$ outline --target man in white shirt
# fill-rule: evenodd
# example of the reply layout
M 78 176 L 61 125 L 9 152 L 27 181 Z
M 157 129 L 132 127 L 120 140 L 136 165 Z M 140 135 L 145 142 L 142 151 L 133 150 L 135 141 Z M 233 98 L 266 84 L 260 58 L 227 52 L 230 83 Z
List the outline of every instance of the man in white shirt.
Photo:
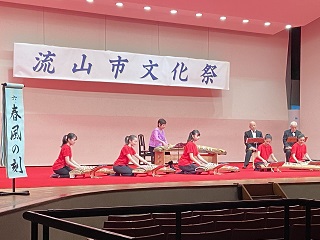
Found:
M 253 121 L 252 120 L 249 124 L 249 126 L 250 130 L 246 131 L 244 134 L 244 143 L 246 147 L 246 151 L 244 164 L 243 169 L 247 168 L 248 165 L 253 152 L 256 152 L 257 148 L 259 144 L 257 143 L 247 143 L 247 139 L 250 138 L 263 138 L 263 136 L 262 132 L 257 130 L 256 127 L 256 123 Z
M 284 147 L 283 149 L 285 153 L 286 157 L 286 162 L 288 162 L 291 155 L 291 151 L 292 147 L 295 142 L 287 142 L 288 137 L 297 137 L 302 134 L 298 129 L 297 131 L 297 126 L 298 126 L 297 122 L 293 121 L 290 124 L 290 129 L 284 131 L 283 138 L 283 143 Z

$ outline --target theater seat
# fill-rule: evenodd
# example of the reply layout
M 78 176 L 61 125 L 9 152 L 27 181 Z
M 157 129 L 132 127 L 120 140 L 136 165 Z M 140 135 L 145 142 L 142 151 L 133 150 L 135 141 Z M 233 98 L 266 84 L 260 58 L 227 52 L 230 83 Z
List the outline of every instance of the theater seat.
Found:
M 165 234 L 161 233 L 157 234 L 146 236 L 135 237 L 134 239 L 141 240 L 166 240 L 166 238 Z
M 246 229 L 233 229 L 232 232 L 232 240 L 248 240 L 267 239 L 282 239 L 284 236 L 284 227 L 276 227 L 274 228 L 266 228 Z
M 131 221 L 144 220 L 153 218 L 151 213 L 146 213 L 148 214 L 142 214 L 126 215 L 109 215 L 108 217 L 108 221 Z
M 189 233 L 181 233 L 181 240 L 230 240 L 232 235 L 232 230 L 230 229 L 224 229 L 226 230 L 207 232 Z M 175 240 L 176 238 L 176 237 L 175 233 L 171 233 L 167 235 L 167 240 Z
M 112 232 L 119 233 L 125 235 L 134 237 L 158 234 L 159 233 L 161 233 L 161 229 L 159 225 L 154 225 L 152 226 L 136 228 L 102 228 L 105 230 Z
M 154 223 L 154 219 L 149 219 L 145 220 L 129 221 L 105 221 L 103 227 L 106 228 L 128 228 L 145 227 L 155 225 Z

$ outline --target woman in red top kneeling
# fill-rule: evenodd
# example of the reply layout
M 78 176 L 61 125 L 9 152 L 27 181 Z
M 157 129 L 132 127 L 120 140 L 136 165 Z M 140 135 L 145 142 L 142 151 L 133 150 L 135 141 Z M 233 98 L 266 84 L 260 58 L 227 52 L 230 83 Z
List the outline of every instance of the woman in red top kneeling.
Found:
M 302 161 L 306 161 L 303 159 L 305 158 L 310 161 L 311 161 L 311 159 L 308 154 L 307 151 L 307 147 L 305 143 L 305 136 L 302 134 L 297 137 L 298 138 L 298 142 L 295 143 L 292 147 L 291 152 L 291 156 L 289 160 L 289 162 L 298 163 Z
M 273 153 L 273 150 L 271 145 L 270 145 L 272 141 L 272 137 L 270 134 L 266 134 L 264 138 L 264 143 L 259 145 L 257 151 L 257 156 L 254 161 L 255 171 L 261 170 L 260 169 L 262 164 L 266 166 L 268 163 L 269 162 L 278 162 Z M 273 161 L 269 161 L 270 155 Z
M 77 162 L 73 160 L 72 155 L 71 146 L 73 146 L 77 140 L 77 136 L 73 133 L 67 133 L 69 134 L 63 136 L 61 149 L 58 158 L 54 163 L 52 169 L 53 167 L 54 174 L 50 177 L 59 178 L 70 178 L 69 173 L 72 169 L 73 168 L 78 168 L 82 167 Z
M 196 173 L 195 168 L 196 170 L 197 165 L 194 164 L 194 162 L 200 165 L 208 164 L 208 162 L 199 155 L 198 149 L 195 143 L 200 137 L 200 132 L 197 130 L 193 130 L 193 131 L 189 133 L 189 138 L 188 136 L 187 144 L 185 145 L 183 154 L 180 158 L 178 162 L 178 165 L 182 172 L 180 173 L 187 174 L 194 174 Z
M 135 135 L 125 136 L 125 144 L 122 148 L 120 154 L 118 158 L 114 163 L 113 166 L 113 170 L 117 173 L 114 175 L 121 176 L 119 175 L 126 176 L 133 176 L 132 170 L 133 169 L 128 166 L 129 162 L 130 162 L 139 167 L 140 167 L 139 163 L 132 157 L 134 157 L 138 160 L 142 161 L 143 162 L 148 165 L 152 165 L 136 153 L 133 147 L 137 145 L 138 144 L 138 140 L 136 136 Z

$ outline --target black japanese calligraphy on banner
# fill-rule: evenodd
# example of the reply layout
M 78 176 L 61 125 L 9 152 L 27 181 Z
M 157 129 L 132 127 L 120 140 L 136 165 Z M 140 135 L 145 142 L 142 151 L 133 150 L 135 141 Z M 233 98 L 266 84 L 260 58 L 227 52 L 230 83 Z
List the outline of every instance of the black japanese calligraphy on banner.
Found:
M 1 165 L 6 167 L 7 173 L 7 178 L 13 178 L 26 177 L 27 175 L 24 163 L 24 116 L 23 93 L 23 89 L 24 85 L 20 84 L 8 83 L 3 84 L 3 120 L 1 142 Z
M 221 61 L 206 59 L 195 59 L 183 57 L 177 57 L 150 55 L 134 53 L 97 50 L 70 48 L 34 44 L 14 43 L 14 56 L 13 73 L 15 77 L 47 79 L 104 82 L 153 85 L 180 87 L 187 87 L 229 90 L 230 63 L 225 61 Z

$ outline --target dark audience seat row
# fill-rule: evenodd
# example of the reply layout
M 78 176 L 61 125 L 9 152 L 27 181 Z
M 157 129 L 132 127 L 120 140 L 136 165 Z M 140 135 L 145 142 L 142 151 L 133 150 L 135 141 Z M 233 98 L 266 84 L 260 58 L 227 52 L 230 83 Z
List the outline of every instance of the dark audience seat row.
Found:
M 284 209 L 280 207 L 271 207 L 267 208 L 261 208 L 225 209 L 221 210 L 185 212 L 181 213 L 181 232 L 182 240 L 230 239 L 235 240 L 266 239 L 270 240 L 283 239 L 284 229 Z M 146 240 L 151 239 L 158 240 L 174 240 L 176 232 L 176 213 L 151 213 L 149 214 L 123 215 L 110 215 L 104 223 L 105 230 L 133 237 L 137 239 Z M 290 234 L 290 240 L 303 239 L 297 237 L 305 236 L 305 210 L 299 206 L 290 208 L 289 214 Z M 312 235 L 312 239 L 320 239 L 320 209 L 312 209 L 312 217 L 311 219 L 312 227 L 311 231 Z M 146 238 L 152 236 L 154 238 Z

